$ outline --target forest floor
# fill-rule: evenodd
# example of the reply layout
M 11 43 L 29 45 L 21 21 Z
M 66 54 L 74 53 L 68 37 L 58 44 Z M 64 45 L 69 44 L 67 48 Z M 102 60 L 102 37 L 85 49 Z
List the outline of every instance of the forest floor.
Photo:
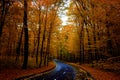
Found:
M 52 69 L 56 67 L 55 66 L 54 62 L 50 62 L 48 66 L 43 67 L 35 69 L 29 69 L 29 68 L 25 70 L 21 69 L 22 68 L 18 69 L 6 69 L 0 70 L 0 80 L 16 80 L 14 79 L 27 75 L 25 76 L 29 75 L 41 73 L 52 70 Z
M 87 65 L 83 64 L 85 65 L 74 64 L 76 63 L 69 63 L 72 65 L 83 69 L 91 74 L 95 79 L 96 80 L 120 80 L 120 74 L 118 73 L 107 71 L 101 69 L 96 67 L 90 67 L 92 66 L 85 64 Z

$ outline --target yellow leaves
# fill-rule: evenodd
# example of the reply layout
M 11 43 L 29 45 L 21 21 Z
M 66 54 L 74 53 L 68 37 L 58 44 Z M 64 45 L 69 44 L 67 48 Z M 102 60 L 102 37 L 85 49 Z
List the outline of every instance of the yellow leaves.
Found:
M 79 43 L 78 36 L 76 30 L 76 28 L 72 25 L 67 25 L 62 27 L 64 28 L 62 29 L 60 35 L 59 33 L 59 37 L 60 39 L 62 44 L 66 50 L 68 50 L 69 53 L 74 53 L 78 52 L 79 48 L 79 45 L 76 45 Z

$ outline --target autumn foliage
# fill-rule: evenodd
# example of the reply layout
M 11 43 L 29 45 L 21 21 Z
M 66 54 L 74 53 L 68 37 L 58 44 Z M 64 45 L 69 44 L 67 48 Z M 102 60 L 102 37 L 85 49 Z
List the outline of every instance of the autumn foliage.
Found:
M 1 0 L 0 3 L 0 61 L 1 65 L 0 69 L 4 68 L 5 65 L 14 64 L 13 67 L 23 66 L 25 68 L 31 64 L 33 65 L 30 65 L 36 68 L 37 67 L 41 67 L 49 64 L 48 63 L 48 62 L 55 58 L 66 61 L 74 62 L 82 64 L 87 63 L 91 64 L 95 66 L 97 62 L 98 63 L 108 63 L 110 59 L 110 64 L 115 63 L 119 63 L 120 59 L 119 57 L 120 55 L 120 32 L 119 34 L 120 28 L 120 0 L 65 0 Z M 67 17 L 68 15 L 68 21 L 67 25 L 62 25 L 62 22 L 61 17 L 64 13 Z M 65 3 L 68 1 L 70 3 Z

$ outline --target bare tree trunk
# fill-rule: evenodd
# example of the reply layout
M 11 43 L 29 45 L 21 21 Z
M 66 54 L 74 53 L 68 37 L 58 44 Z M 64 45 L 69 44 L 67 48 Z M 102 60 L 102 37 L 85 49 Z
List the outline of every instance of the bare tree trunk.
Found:
M 88 53 L 89 57 L 88 55 L 88 62 L 87 60 L 88 63 L 92 61 L 94 59 L 92 59 L 91 46 L 91 42 L 90 38 L 89 34 L 90 36 L 89 31 L 87 27 L 86 29 L 88 40 L 88 51 L 87 49 Z
M 114 56 L 113 52 L 113 48 L 112 41 L 110 37 L 110 30 L 109 32 L 110 28 L 109 30 L 110 24 L 109 22 L 106 22 L 107 34 L 107 51 L 110 55 Z
M 22 68 L 25 69 L 27 68 L 28 58 L 28 46 L 29 48 L 28 43 L 28 33 L 27 20 L 27 0 L 24 0 L 24 18 L 22 19 L 24 19 L 23 23 L 25 24 L 23 24 L 24 30 L 24 37 L 25 35 L 24 42 L 24 59 Z
M 40 51 L 40 62 L 39 66 L 41 67 L 42 66 L 42 62 L 43 52 L 45 51 L 45 46 L 44 48 L 45 44 L 44 46 L 45 42 L 46 34 L 47 20 L 47 18 L 48 12 L 47 14 L 48 9 L 48 7 L 45 14 L 45 23 L 44 27 L 43 36 L 42 43 Z M 44 53 L 45 55 L 46 53 L 47 52 Z
M 48 60 L 50 52 L 50 42 L 52 29 L 53 26 L 51 21 L 49 32 L 49 33 L 47 41 L 47 47 L 46 51 L 47 57 L 47 61 L 46 62 L 48 66 Z M 53 18 L 53 20 L 54 20 L 54 19 Z
M 36 64 L 38 64 L 38 56 L 40 45 L 40 40 L 41 28 L 41 19 L 40 21 L 41 14 L 41 10 L 38 11 L 40 11 L 39 14 L 39 28 L 38 37 L 37 41 L 38 39 L 38 43 L 36 55 Z
M 8 3 L 10 3 L 10 0 L 5 1 L 7 0 L 3 0 L 1 1 L 2 7 L 0 17 L 0 38 L 2 35 L 2 31 L 4 26 L 6 15 L 8 11 L 9 8 Z M 12 2 L 12 1 L 11 0 L 11 2 Z M 7 2 L 7 3 L 6 4 L 6 2 Z
M 20 34 L 20 38 L 18 42 L 18 45 L 16 49 L 16 55 L 17 53 L 16 57 L 16 61 L 18 61 L 20 55 L 20 51 L 22 42 L 22 38 L 23 32 L 24 31 L 22 27 L 22 30 Z
M 94 45 L 93 49 L 94 51 L 93 50 L 94 56 L 94 60 L 97 60 L 97 53 L 96 40 L 96 31 L 95 26 L 96 28 L 95 23 L 93 23 L 93 35 Z
M 31 56 L 32 58 L 36 52 L 36 47 L 37 43 L 35 31 L 33 31 L 34 35 L 34 46 Z
M 2 36 L 2 32 L 4 24 L 5 18 L 5 0 L 2 0 L 2 11 L 0 21 L 0 38 Z

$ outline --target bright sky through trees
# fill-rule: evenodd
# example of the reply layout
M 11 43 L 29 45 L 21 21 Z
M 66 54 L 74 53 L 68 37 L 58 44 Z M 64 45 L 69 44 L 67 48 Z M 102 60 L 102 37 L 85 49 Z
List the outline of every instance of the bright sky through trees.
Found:
M 68 16 L 66 14 L 62 15 L 61 14 L 62 25 L 67 25 Z M 65 13 L 68 11 L 66 9 Z
M 69 7 L 70 1 L 71 0 L 66 0 L 68 1 L 64 3 L 66 3 L 65 6 L 62 7 L 66 9 L 64 10 L 60 13 L 60 17 L 62 21 L 62 25 L 67 25 L 67 23 L 68 17 L 66 13 L 69 11 L 65 8 Z

